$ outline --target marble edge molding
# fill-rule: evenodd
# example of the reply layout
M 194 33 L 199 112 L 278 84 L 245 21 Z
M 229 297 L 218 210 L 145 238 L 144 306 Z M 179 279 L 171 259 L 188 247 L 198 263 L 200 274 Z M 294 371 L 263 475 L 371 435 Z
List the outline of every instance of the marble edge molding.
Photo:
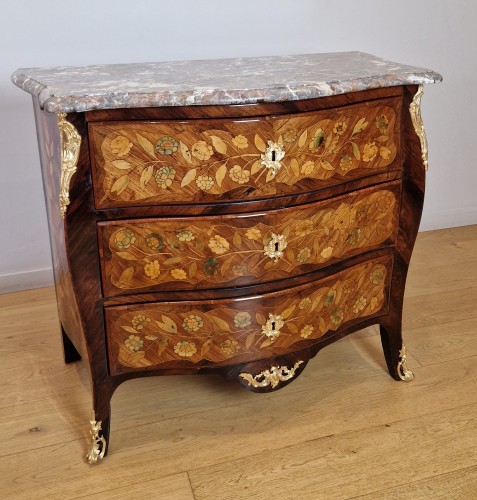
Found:
M 442 82 L 442 76 L 431 70 L 399 64 L 359 52 L 338 53 L 214 60 L 190 61 L 179 61 L 125 65 L 102 65 L 75 67 L 33 68 L 20 68 L 12 74 L 11 80 L 16 86 L 38 98 L 41 108 L 48 112 L 57 113 L 83 112 L 101 109 L 107 109 L 174 106 L 253 104 L 260 102 L 274 102 L 310 99 L 382 87 L 414 84 L 418 85 Z M 302 65 L 308 72 L 302 80 L 293 81 L 292 74 L 283 80 L 289 83 L 268 83 L 261 86 L 232 85 L 236 83 L 247 83 L 240 73 L 224 76 L 221 88 L 198 81 L 181 81 L 181 74 L 177 75 L 178 85 L 163 83 L 159 80 L 149 83 L 150 87 L 139 90 L 107 90 L 86 79 L 84 90 L 68 92 L 52 83 L 43 83 L 30 74 L 51 72 L 50 81 L 61 72 L 63 80 L 67 71 L 71 72 L 71 84 L 81 83 L 81 74 L 88 74 L 89 79 L 97 71 L 99 76 L 102 70 L 113 68 L 144 68 L 150 72 L 148 68 L 157 67 L 166 70 L 166 76 L 170 78 L 172 71 L 187 65 L 195 65 L 194 69 L 201 70 L 201 64 L 228 63 L 230 68 L 236 66 L 237 71 L 243 70 L 242 63 L 249 64 L 245 68 L 266 63 L 283 61 L 290 66 L 290 62 L 309 57 L 324 57 L 324 70 L 315 60 L 314 65 Z M 350 65 L 343 68 L 345 77 L 341 79 L 336 78 L 336 68 L 330 79 L 326 77 L 326 62 L 336 63 L 337 56 L 348 56 Z M 269 82 L 273 82 L 274 69 L 266 67 L 261 74 L 270 76 Z M 125 84 L 119 80 L 110 84 L 120 87 Z M 359 67 L 359 63 L 369 64 L 365 71 Z M 366 73 L 371 67 L 373 71 L 371 75 Z M 75 81 L 74 70 L 79 74 Z

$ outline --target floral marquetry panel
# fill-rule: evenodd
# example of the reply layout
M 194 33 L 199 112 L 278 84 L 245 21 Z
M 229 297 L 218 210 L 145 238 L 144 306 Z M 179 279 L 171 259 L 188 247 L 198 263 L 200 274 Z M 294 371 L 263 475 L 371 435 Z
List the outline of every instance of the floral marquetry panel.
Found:
M 399 149 L 400 98 L 389 98 L 335 109 L 263 118 L 180 121 L 94 122 L 90 124 L 90 137 L 92 148 L 95 203 L 98 208 L 146 205 L 157 203 L 173 204 L 266 198 L 284 194 L 310 191 L 388 170 L 400 168 Z
M 111 371 L 116 374 L 133 369 L 157 368 L 180 364 L 232 364 L 289 352 L 292 345 L 295 349 L 306 346 L 329 332 L 335 331 L 353 321 L 385 313 L 387 308 L 387 289 L 392 267 L 392 257 L 388 256 L 352 267 L 322 280 L 276 293 L 237 300 L 202 301 L 183 303 L 156 303 L 106 308 L 106 319 Z
M 104 294 L 110 296 L 144 290 L 210 289 L 226 286 L 239 286 L 295 276 L 330 264 L 339 259 L 367 251 L 385 243 L 394 244 L 398 219 L 400 182 L 394 182 L 324 201 L 258 214 L 233 215 L 120 221 L 98 224 L 103 257 L 102 264 Z

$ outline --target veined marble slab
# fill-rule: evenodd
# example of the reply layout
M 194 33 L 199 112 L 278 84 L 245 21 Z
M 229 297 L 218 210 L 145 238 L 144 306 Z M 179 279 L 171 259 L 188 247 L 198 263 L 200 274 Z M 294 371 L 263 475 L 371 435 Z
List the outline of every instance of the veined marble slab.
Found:
M 18 69 L 12 76 L 12 81 L 20 88 L 39 98 L 40 106 L 47 111 L 54 113 L 82 112 L 101 109 L 195 105 L 213 105 L 244 104 L 307 99 L 375 88 L 411 84 L 426 84 L 442 81 L 442 76 L 432 70 L 395 63 L 362 52 L 344 52 L 316 54 L 226 59 L 84 66 L 80 67 L 65 66 L 59 67 Z

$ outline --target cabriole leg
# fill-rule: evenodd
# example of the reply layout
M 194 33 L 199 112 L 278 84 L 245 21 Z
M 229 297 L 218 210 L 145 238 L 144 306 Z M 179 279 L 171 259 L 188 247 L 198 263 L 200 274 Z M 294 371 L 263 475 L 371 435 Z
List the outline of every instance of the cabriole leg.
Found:
M 390 375 L 396 380 L 402 380 L 408 382 L 414 379 L 414 375 L 412 371 L 408 369 L 407 364 L 406 349 L 403 343 L 402 339 L 401 324 L 396 325 L 380 324 L 380 332 L 383 349 L 386 362 Z

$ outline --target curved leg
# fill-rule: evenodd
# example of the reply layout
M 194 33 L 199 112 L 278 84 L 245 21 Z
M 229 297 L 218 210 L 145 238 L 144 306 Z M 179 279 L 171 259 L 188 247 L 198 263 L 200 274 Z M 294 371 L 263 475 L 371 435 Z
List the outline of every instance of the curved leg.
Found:
M 96 464 L 107 455 L 109 446 L 110 424 L 110 402 L 113 391 L 107 386 L 93 383 L 93 389 L 94 409 L 91 414 L 90 425 L 90 441 L 86 458 L 90 464 Z
M 408 369 L 407 364 L 406 349 L 402 340 L 402 327 L 401 322 L 395 324 L 383 323 L 380 324 L 380 332 L 383 349 L 386 362 L 390 375 L 396 380 L 410 381 L 414 379 L 414 374 Z
M 80 360 L 81 356 L 77 350 L 68 336 L 62 325 L 60 323 L 61 329 L 62 342 L 63 348 L 64 360 L 66 364 L 74 362 Z

